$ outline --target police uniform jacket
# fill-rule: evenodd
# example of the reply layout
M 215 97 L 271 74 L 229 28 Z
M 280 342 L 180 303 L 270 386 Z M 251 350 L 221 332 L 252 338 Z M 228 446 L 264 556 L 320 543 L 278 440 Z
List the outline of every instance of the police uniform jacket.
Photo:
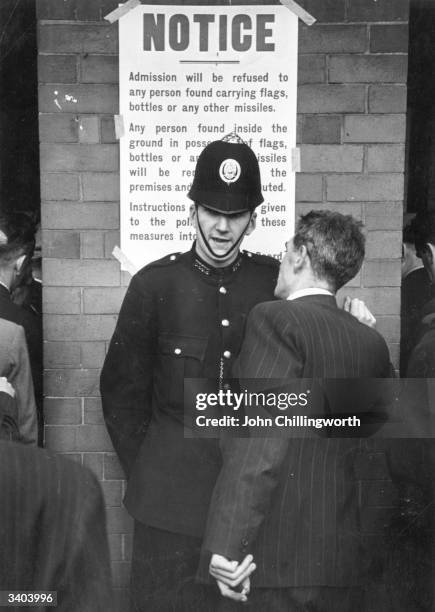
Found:
M 218 269 L 209 266 L 197 256 L 193 247 L 189 253 L 171 255 L 146 266 L 133 277 L 124 300 L 102 372 L 101 387 L 105 420 L 114 445 L 129 480 L 125 502 L 127 508 L 135 519 L 151 526 L 198 537 L 203 533 L 210 498 L 221 463 L 217 441 L 210 439 L 184 439 L 183 406 L 184 378 L 212 378 L 217 381 L 229 377 L 232 364 L 240 349 L 246 318 L 252 307 L 260 302 L 272 299 L 278 271 L 278 262 L 271 258 L 244 252 L 228 267 Z

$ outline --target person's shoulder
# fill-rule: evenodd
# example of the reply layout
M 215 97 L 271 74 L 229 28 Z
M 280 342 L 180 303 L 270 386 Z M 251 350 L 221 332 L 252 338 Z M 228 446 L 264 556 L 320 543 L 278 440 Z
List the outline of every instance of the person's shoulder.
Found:
M 23 350 L 27 351 L 27 347 L 25 329 L 22 325 L 5 319 L 0 319 L 0 370 L 1 372 L 6 365 L 8 367 L 10 363 L 22 361 L 20 356 Z
M 30 508 L 32 513 L 35 509 L 56 521 L 65 520 L 66 515 L 74 515 L 76 522 L 86 506 L 86 512 L 91 508 L 103 507 L 101 488 L 97 479 L 90 469 L 77 462 L 45 449 L 10 441 L 0 440 L 0 488 L 8 488 L 16 491 L 17 499 Z M 68 507 L 64 506 L 67 498 L 69 502 Z
M 22 326 L 12 321 L 6 319 L 0 318 L 0 332 L 2 343 L 8 340 L 12 340 L 18 337 L 24 336 L 24 331 Z
M 85 490 L 94 489 L 99 490 L 99 484 L 96 477 L 90 469 L 71 459 L 65 457 L 46 449 L 20 443 L 2 440 L 0 442 L 0 459 L 8 458 L 10 463 L 16 465 L 19 472 L 21 471 L 21 466 L 31 466 L 35 473 L 43 473 L 46 482 L 54 482 L 65 486 L 69 483 L 75 482 L 76 486 Z
M 380 331 L 373 327 L 370 327 L 363 323 L 360 323 L 366 331 L 365 332 L 366 334 L 368 329 L 368 332 L 372 337 L 374 342 L 376 342 L 380 345 L 387 348 L 388 351 L 388 346 L 386 341 L 384 337 L 381 333 Z
M 153 274 L 156 272 L 161 273 L 167 270 L 169 271 L 178 267 L 185 259 L 186 253 L 179 252 L 175 252 L 167 255 L 159 259 L 149 263 L 144 266 L 135 274 L 133 278 L 141 279 Z
M 259 266 L 263 266 L 274 270 L 278 270 L 280 263 L 276 258 L 269 256 L 244 250 L 242 252 L 247 261 L 254 265 Z
M 12 478 L 16 479 L 21 474 L 28 474 L 29 477 L 25 479 L 29 487 L 34 485 L 34 479 L 30 477 L 32 472 L 44 474 L 44 480 L 46 480 L 49 471 L 53 469 L 54 465 L 57 461 L 57 457 L 44 449 L 34 446 L 25 444 L 18 442 L 0 439 L 0 464 L 3 466 L 8 466 L 8 470 L 1 470 L 4 478 L 4 471 L 13 472 Z
M 406 377 L 411 378 L 433 378 L 435 375 L 435 329 L 431 327 L 423 332 L 419 340 L 411 352 L 408 362 Z
M 420 349 L 426 349 L 429 347 L 435 350 L 435 321 L 433 319 L 429 325 L 425 325 L 420 328 L 420 332 L 418 340 L 413 350 Z
M 167 284 L 171 279 L 179 274 L 181 264 L 185 263 L 190 253 L 174 252 L 147 264 L 134 274 L 130 282 L 129 290 L 141 292 L 149 289 L 154 290 L 161 286 L 162 283 Z
M 389 354 L 388 345 L 383 335 L 375 327 L 371 327 L 360 321 L 355 317 L 349 313 L 344 313 L 350 316 L 347 319 L 350 324 L 356 331 L 356 338 L 360 338 L 361 340 L 365 340 L 366 344 L 371 345 L 374 350 L 378 349 Z M 338 309 L 340 313 L 345 312 L 340 309 Z
M 98 494 L 100 491 L 100 486 L 96 476 L 88 467 L 82 465 L 76 461 L 60 455 L 47 452 L 47 457 L 49 461 L 56 460 L 60 472 L 64 475 L 65 481 L 68 479 L 75 482 L 76 488 L 87 492 L 87 496 L 91 491 Z
M 273 317 L 283 311 L 286 307 L 287 302 L 284 300 L 277 299 L 279 300 L 273 300 L 261 302 L 255 305 L 251 310 L 250 314 L 251 318 L 256 318 Z

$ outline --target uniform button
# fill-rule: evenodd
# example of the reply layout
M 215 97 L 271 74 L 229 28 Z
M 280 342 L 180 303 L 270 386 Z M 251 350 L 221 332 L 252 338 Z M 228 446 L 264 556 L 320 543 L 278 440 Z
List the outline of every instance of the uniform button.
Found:
M 241 543 L 243 547 L 247 547 L 249 543 L 247 539 L 243 539 L 242 538 Z
M 223 356 L 227 359 L 229 359 L 231 356 L 231 352 L 227 350 L 225 352 L 224 350 Z
M 230 324 L 230 323 L 228 319 L 224 319 L 221 321 L 221 325 L 224 327 L 228 327 Z
M 176 355 L 180 355 L 181 353 L 182 352 L 180 348 L 176 348 L 175 347 L 174 352 Z
M 174 261 L 176 259 L 176 255 L 171 255 L 170 258 L 171 261 Z
M 227 383 L 226 382 L 223 386 L 223 388 L 225 391 L 230 389 L 230 385 Z
M 227 291 L 225 287 L 221 286 L 219 289 L 219 292 L 222 294 L 226 294 L 227 292 Z
M 247 252 L 247 256 L 251 258 L 252 257 L 252 253 L 251 252 Z

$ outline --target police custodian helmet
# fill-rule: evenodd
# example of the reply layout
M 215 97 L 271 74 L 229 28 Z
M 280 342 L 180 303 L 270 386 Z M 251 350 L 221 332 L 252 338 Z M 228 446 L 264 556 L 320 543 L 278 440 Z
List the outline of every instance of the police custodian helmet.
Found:
M 253 151 L 234 132 L 220 140 L 212 142 L 205 147 L 198 159 L 193 182 L 188 197 L 198 204 L 223 214 L 232 214 L 244 212 L 253 212 L 256 207 L 264 201 L 261 191 L 261 181 L 258 161 Z

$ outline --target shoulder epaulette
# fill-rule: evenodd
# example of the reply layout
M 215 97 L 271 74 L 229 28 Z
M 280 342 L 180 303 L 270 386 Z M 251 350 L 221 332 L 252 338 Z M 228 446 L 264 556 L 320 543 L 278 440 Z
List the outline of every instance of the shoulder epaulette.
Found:
M 171 265 L 177 262 L 180 258 L 181 252 L 176 252 L 178 253 L 173 253 L 165 256 L 146 265 L 138 272 L 140 273 L 149 270 L 156 267 L 163 267 Z
M 178 261 L 179 258 L 182 253 L 181 252 L 177 252 L 164 256 L 164 257 L 149 264 L 151 266 L 163 266 L 170 265 Z
M 280 263 L 276 258 L 261 254 L 253 253 L 249 251 L 244 250 L 243 253 L 249 258 L 256 263 L 273 267 L 277 267 Z

